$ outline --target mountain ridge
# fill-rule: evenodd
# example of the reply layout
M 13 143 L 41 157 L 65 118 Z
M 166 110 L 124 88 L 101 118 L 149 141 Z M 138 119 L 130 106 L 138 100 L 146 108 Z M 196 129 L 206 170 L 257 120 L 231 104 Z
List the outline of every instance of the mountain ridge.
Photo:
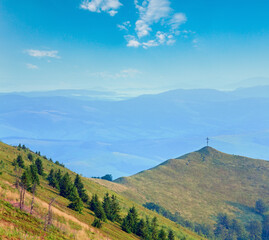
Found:
M 268 185 L 269 179 L 269 163 L 268 161 L 223 153 L 211 147 L 205 147 L 200 150 L 183 155 L 177 158 L 170 159 L 150 169 L 140 172 L 129 177 L 118 178 L 114 182 L 128 187 L 130 189 L 122 192 L 140 203 L 153 202 L 162 206 L 173 212 L 179 212 L 188 219 L 200 222 L 202 218 L 203 221 L 212 224 L 215 220 L 216 215 L 220 212 L 225 212 L 238 217 L 246 221 L 251 216 L 255 218 L 257 217 L 253 211 L 245 209 L 251 209 L 259 198 L 269 202 L 269 189 Z

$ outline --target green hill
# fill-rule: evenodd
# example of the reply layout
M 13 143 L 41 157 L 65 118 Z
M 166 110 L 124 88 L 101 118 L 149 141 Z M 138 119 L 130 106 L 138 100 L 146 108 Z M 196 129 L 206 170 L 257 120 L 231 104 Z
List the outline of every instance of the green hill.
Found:
M 165 208 L 173 213 L 178 212 L 186 219 L 196 222 L 214 224 L 218 212 L 226 213 L 241 220 L 245 223 L 254 219 L 261 220 L 261 216 L 255 213 L 253 209 L 257 200 L 262 199 L 269 204 L 269 162 L 267 161 L 226 154 L 209 147 L 205 147 L 198 151 L 190 153 L 178 158 L 169 160 L 153 168 L 128 177 L 119 178 L 114 182 L 127 187 L 121 190 L 121 194 L 141 204 L 148 202 L 153 202 Z M 117 187 L 113 188 L 117 191 Z
M 32 152 L 28 148 L 24 149 L 7 145 L 0 142 L 0 235 L 0 239 L 80 239 L 78 240 L 95 239 L 134 240 L 139 238 L 135 235 L 127 233 L 121 230 L 120 224 L 108 221 L 104 223 L 100 230 L 91 226 L 94 220 L 94 213 L 88 209 L 85 203 L 82 214 L 72 210 L 66 206 L 71 202 L 67 199 L 60 196 L 58 190 L 49 186 L 46 179 L 51 169 L 55 170 L 59 169 L 64 173 L 68 172 L 72 179 L 75 179 L 76 174 L 64 167 L 56 164 L 46 158 Z M 82 177 L 83 184 L 90 198 L 96 193 L 101 200 L 107 192 L 115 195 L 119 201 L 121 209 L 121 215 L 125 216 L 130 207 L 135 206 L 138 211 L 139 216 L 152 218 L 157 216 L 159 225 L 167 231 L 170 229 L 174 231 L 177 239 L 185 239 L 194 240 L 203 238 L 173 222 L 151 211 L 121 195 L 101 185 L 92 179 Z M 33 215 L 28 214 L 32 198 L 31 192 L 26 192 L 25 209 L 22 211 L 18 209 L 19 195 L 19 191 L 15 187 L 16 175 L 14 170 L 13 162 L 20 154 L 27 168 L 31 163 L 27 156 L 30 152 L 34 159 L 41 158 L 44 168 L 44 176 L 40 178 L 40 186 L 37 187 Z M 53 218 L 51 229 L 50 227 L 48 231 L 44 231 L 44 220 L 47 214 L 49 201 L 57 196 L 52 208 Z M 120 184 L 116 191 L 124 189 Z

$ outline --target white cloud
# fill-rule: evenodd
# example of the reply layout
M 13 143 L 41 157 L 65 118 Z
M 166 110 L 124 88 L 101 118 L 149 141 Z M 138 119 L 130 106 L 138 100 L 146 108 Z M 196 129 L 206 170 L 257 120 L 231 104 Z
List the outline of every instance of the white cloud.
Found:
M 136 36 L 130 35 L 126 35 L 125 38 L 127 41 L 127 47 L 134 47 L 136 48 L 142 45 L 141 44 L 135 37 Z
M 88 11 L 100 13 L 101 12 L 107 12 L 110 16 L 114 16 L 118 13 L 117 9 L 118 9 L 123 5 L 118 1 L 120 0 L 94 0 L 88 1 L 90 0 L 84 0 L 80 5 L 81 8 Z
M 159 46 L 160 44 L 155 40 L 150 40 L 148 41 L 143 43 L 143 48 L 147 49 L 147 48 Z
M 163 45 L 172 45 L 176 42 L 176 38 L 180 35 L 179 27 L 187 21 L 187 16 L 183 13 L 174 13 L 174 10 L 170 6 L 171 3 L 170 0 L 134 0 L 136 9 L 138 10 L 138 18 L 135 23 L 134 33 L 130 36 L 130 35 L 125 36 L 127 43 L 127 47 L 139 47 L 141 46 L 146 49 L 152 47 Z M 125 29 L 124 27 L 120 27 L 120 29 Z M 128 30 L 131 31 L 131 29 Z
M 50 51 L 37 50 L 31 49 L 26 50 L 24 51 L 29 55 L 33 57 L 44 58 L 42 57 L 57 58 L 61 58 L 58 55 L 58 51 L 54 50 Z
M 28 69 L 38 69 L 38 66 L 37 66 L 33 64 L 27 63 L 26 66 Z
M 139 5 L 138 0 L 135 0 L 135 5 L 139 12 L 139 18 L 136 22 L 136 29 L 135 29 L 139 38 L 149 35 L 149 34 L 152 30 L 150 26 L 154 23 L 160 22 L 159 21 L 163 18 L 164 18 L 168 17 L 172 9 L 170 7 L 170 1 L 166 0 L 145 0 L 140 4 Z
M 180 25 L 184 24 L 187 20 L 186 15 L 183 13 L 177 13 L 175 14 L 174 14 L 172 18 L 169 22 L 169 23 L 172 27 L 173 29 L 177 29 Z
M 121 30 L 123 30 L 128 31 L 128 30 L 131 26 L 130 21 L 126 21 L 126 22 L 121 23 L 123 24 L 118 24 L 117 27 Z
M 127 46 L 130 47 L 138 47 L 142 44 L 141 43 L 134 39 L 132 39 L 128 41 Z

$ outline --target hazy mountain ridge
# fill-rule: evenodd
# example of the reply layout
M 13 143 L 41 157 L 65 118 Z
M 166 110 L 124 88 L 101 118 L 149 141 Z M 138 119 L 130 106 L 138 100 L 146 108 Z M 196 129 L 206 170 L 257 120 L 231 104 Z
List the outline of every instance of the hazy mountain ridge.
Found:
M 146 95 L 122 101 L 88 101 L 84 99 L 54 96 L 57 92 L 52 96 L 33 96 L 29 97 L 12 94 L 0 95 L 0 139 L 12 144 L 24 143 L 32 148 L 45 153 L 60 161 L 64 161 L 71 167 L 86 174 L 89 170 L 94 168 L 97 161 L 103 161 L 104 171 L 96 174 L 100 175 L 109 172 L 116 176 L 132 174 L 156 165 L 166 159 L 193 150 L 195 146 L 202 147 L 205 138 L 209 136 L 217 147 L 221 146 L 224 151 L 239 154 L 262 158 L 269 158 L 267 149 L 269 136 L 269 114 L 266 110 L 269 106 L 269 100 L 265 93 L 269 89 L 264 87 L 264 92 L 259 98 L 260 87 L 229 92 L 206 89 L 188 90 L 175 90 L 153 95 Z M 75 162 L 82 162 L 89 169 L 79 167 Z M 106 158 L 115 162 L 112 166 Z M 248 91 L 254 92 L 248 97 Z

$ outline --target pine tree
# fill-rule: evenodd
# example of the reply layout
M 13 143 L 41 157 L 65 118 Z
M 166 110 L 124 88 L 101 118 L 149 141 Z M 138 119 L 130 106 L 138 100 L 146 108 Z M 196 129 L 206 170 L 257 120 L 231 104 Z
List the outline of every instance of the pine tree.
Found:
M 92 198 L 89 204 L 89 208 L 91 211 L 95 211 L 96 208 L 98 203 L 98 198 L 97 194 L 94 194 L 92 197 Z
M 55 173 L 55 177 L 58 183 L 60 183 L 60 182 L 62 178 L 62 174 L 60 169 L 57 169 L 59 170 Z
M 35 162 L 35 166 L 36 165 L 38 170 L 38 174 L 42 176 L 44 174 L 44 170 L 42 160 L 39 158 L 37 158 Z
M 110 219 L 112 222 L 117 221 L 115 222 L 120 222 L 121 220 L 120 213 L 121 209 L 118 201 L 115 195 L 112 195 L 111 200 L 111 219 Z
M 234 219 L 233 218 L 232 223 L 229 230 L 230 230 L 230 232 L 234 233 L 236 237 L 234 237 L 238 240 L 244 240 L 248 239 L 247 233 L 244 226 L 239 220 Z
M 136 234 L 142 238 L 143 239 L 145 239 L 147 236 L 147 231 L 146 224 L 144 220 L 145 219 L 141 219 L 138 224 L 137 226 L 137 230 Z
M 74 183 L 74 185 L 77 187 L 78 193 L 83 202 L 88 202 L 89 198 L 87 194 L 86 193 L 86 189 L 85 191 L 84 186 L 82 182 L 81 178 L 77 173 Z
M 70 194 L 69 192 L 68 198 L 70 201 L 74 201 L 77 197 L 79 197 L 78 191 L 76 186 L 74 184 L 70 189 Z
M 265 203 L 262 199 L 260 199 L 256 201 L 256 203 L 255 208 L 258 213 L 262 215 L 267 211 L 267 207 Z
M 133 232 L 131 230 L 130 217 L 128 214 L 123 220 L 121 225 L 121 229 L 126 232 L 129 233 Z
M 158 236 L 158 240 L 166 240 L 167 237 L 165 232 L 164 229 L 161 229 L 159 232 Z
M 265 240 L 269 240 L 269 215 L 265 215 L 263 220 L 262 225 L 263 226 L 262 229 L 262 239 Z
M 108 220 L 112 220 L 113 219 L 111 209 L 112 211 L 111 206 L 111 201 L 110 197 L 108 193 L 106 193 L 103 200 L 102 204 L 103 208 Z
M 32 184 L 35 184 L 35 182 L 38 186 L 40 183 L 39 177 L 38 174 L 38 170 L 35 164 L 31 164 L 30 167 L 31 176 L 32 180 Z
M 61 179 L 59 183 L 60 193 L 60 195 L 66 198 L 68 198 L 68 197 L 70 193 L 70 191 L 72 187 L 72 185 L 70 177 L 68 173 L 66 173 Z
M 56 178 L 56 174 L 54 173 L 54 169 L 51 169 L 49 174 L 47 178 L 48 182 L 49 180 L 49 185 L 53 187 L 54 188 L 59 189 L 59 183 L 57 179 Z
M 158 218 L 154 217 L 151 222 L 151 232 L 152 240 L 157 240 L 158 238 L 158 226 L 157 219 Z
M 23 173 L 21 177 L 21 184 L 23 188 L 27 190 L 31 190 L 32 185 L 32 181 L 31 172 L 29 168 L 26 168 L 26 169 Z
M 29 152 L 27 156 L 29 160 L 30 161 L 32 162 L 33 160 L 33 155 L 30 153 Z
M 101 202 L 98 200 L 98 197 L 96 203 L 95 201 L 94 212 L 96 217 L 103 221 L 106 221 L 107 217 L 106 219 L 106 215 Z
M 76 187 L 74 187 L 75 191 L 72 193 L 74 194 L 72 198 L 72 202 L 68 205 L 68 207 L 75 211 L 80 212 L 78 213 L 82 213 L 83 207 L 83 203 L 79 196 L 77 192 Z
M 262 231 L 262 227 L 261 222 L 257 221 L 254 221 L 250 222 L 248 226 L 249 236 L 251 240 L 261 240 L 262 238 L 261 239 Z
M 138 221 L 138 214 L 136 208 L 133 206 L 134 207 L 130 208 L 129 212 L 131 215 L 131 229 L 133 233 L 136 233 L 137 229 Z
M 129 209 L 129 211 L 127 215 L 123 220 L 122 224 L 121 225 L 122 230 L 123 230 L 129 233 L 130 232 L 135 233 L 137 232 L 138 222 L 138 215 L 135 207 L 133 205 L 133 207 Z
M 168 239 L 169 240 L 175 240 L 175 236 L 173 231 L 171 230 L 169 230 Z
M 19 167 L 24 168 L 25 168 L 24 160 L 23 159 L 21 155 L 18 155 L 17 160 L 16 158 L 16 163 L 17 163 Z
M 102 223 L 100 219 L 96 218 L 95 218 L 92 224 L 92 226 L 100 229 L 102 227 Z

